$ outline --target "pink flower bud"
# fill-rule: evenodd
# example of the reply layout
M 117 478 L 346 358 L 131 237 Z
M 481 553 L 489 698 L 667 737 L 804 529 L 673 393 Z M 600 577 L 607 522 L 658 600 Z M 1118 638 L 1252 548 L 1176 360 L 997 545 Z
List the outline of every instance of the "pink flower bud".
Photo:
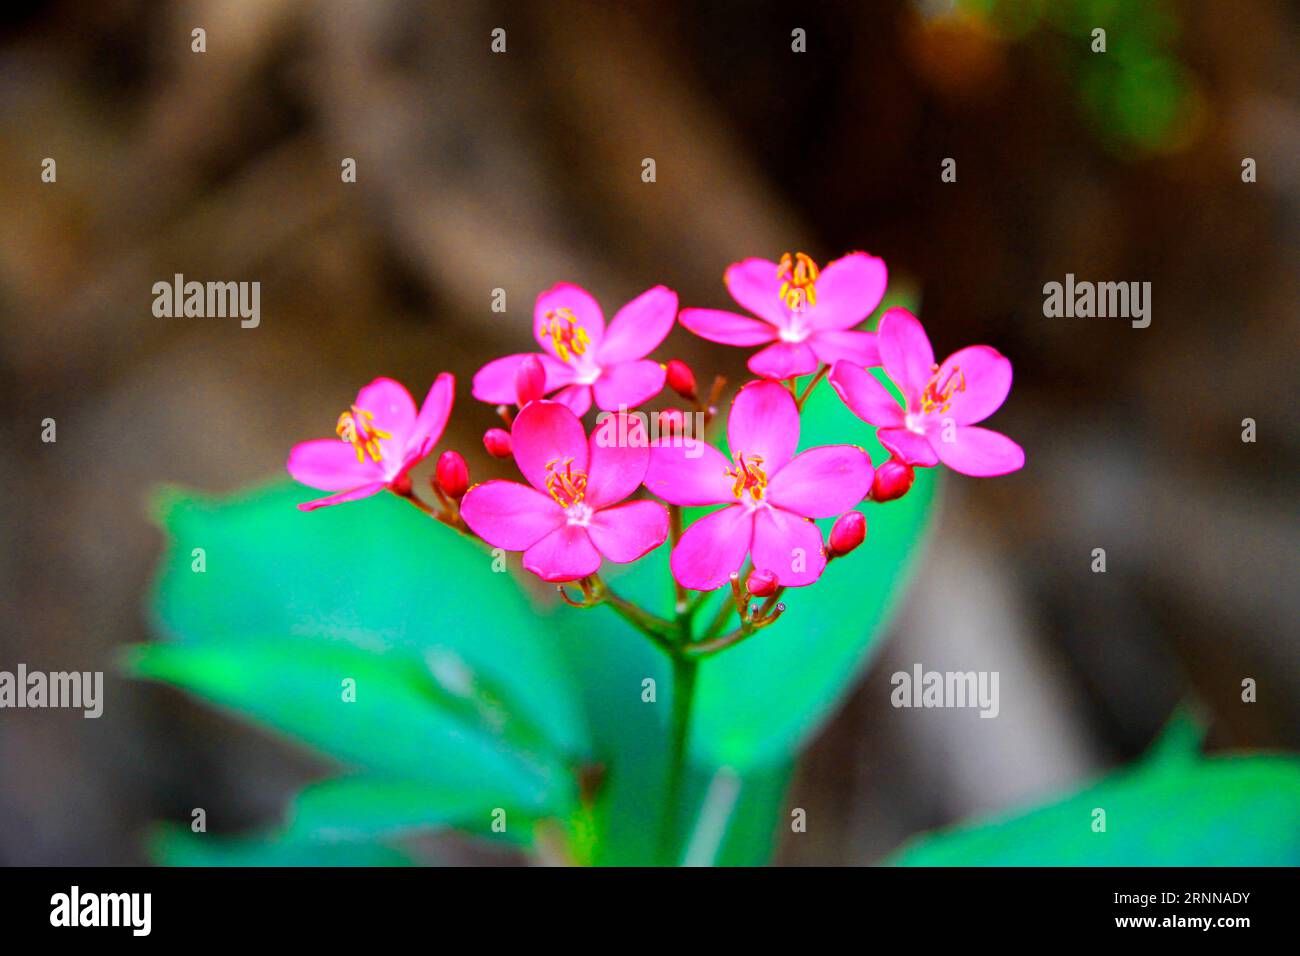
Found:
M 746 590 L 755 597 L 769 597 L 775 593 L 779 584 L 778 577 L 774 572 L 764 569 L 755 569 L 749 575 L 746 581 Z
M 912 486 L 914 479 L 913 467 L 902 461 L 892 457 L 876 469 L 870 493 L 871 499 L 877 502 L 884 502 L 901 498 Z
M 688 365 L 678 359 L 672 359 L 665 366 L 667 385 L 685 399 L 693 402 L 696 398 L 696 382 L 695 377 Z
M 539 356 L 530 354 L 526 356 L 520 364 L 515 376 L 515 386 L 518 404 L 520 408 L 542 397 L 545 390 L 545 370 Z
M 469 474 L 467 464 L 462 455 L 455 451 L 449 450 L 440 455 L 436 465 L 435 476 L 436 482 L 447 495 L 453 499 L 459 500 L 467 491 L 469 484 Z
M 512 456 L 512 442 L 510 434 L 501 428 L 492 428 L 485 432 L 483 439 L 487 452 L 495 458 L 504 459 Z
M 836 557 L 847 555 L 863 543 L 866 533 L 866 522 L 864 516 L 859 511 L 849 511 L 839 517 L 832 527 L 829 538 L 829 552 L 831 556 Z

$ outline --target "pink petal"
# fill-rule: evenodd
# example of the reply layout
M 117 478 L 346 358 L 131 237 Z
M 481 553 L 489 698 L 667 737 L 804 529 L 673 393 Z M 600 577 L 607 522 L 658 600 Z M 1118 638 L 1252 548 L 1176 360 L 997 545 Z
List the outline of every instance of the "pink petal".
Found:
M 769 379 L 783 380 L 814 372 L 818 366 L 817 356 L 807 342 L 795 343 L 777 342 L 758 352 L 749 359 L 748 366 L 751 372 L 758 376 Z
M 772 381 L 760 381 L 744 386 L 733 401 L 728 420 L 728 443 L 733 460 L 743 454 L 746 458 L 761 457 L 763 470 L 770 478 L 790 461 L 797 447 L 799 434 L 799 416 L 794 399 L 784 387 Z
M 421 459 L 429 454 L 442 436 L 454 402 L 455 379 L 450 373 L 441 373 L 434 381 L 417 416 L 404 456 L 407 461 Z
M 571 410 L 576 416 L 581 417 L 590 409 L 592 401 L 592 390 L 590 386 L 584 385 L 572 385 L 562 389 L 552 397 L 553 401 L 563 405 Z
M 818 331 L 809 337 L 808 344 L 820 362 L 833 365 L 837 361 L 845 360 L 864 367 L 872 367 L 881 365 L 877 336 L 870 332 L 844 331 Z
M 892 454 L 910 464 L 930 467 L 938 463 L 939 458 L 929 440 L 923 435 L 919 435 L 905 428 L 880 428 L 877 432 L 877 440 Z
M 715 448 L 698 439 L 691 444 L 673 444 L 673 439 L 660 439 L 660 444 L 651 448 L 644 483 L 647 489 L 670 504 L 685 505 L 706 505 L 735 502 L 731 490 L 734 479 L 726 475 L 732 464 Z
M 298 444 L 292 449 L 286 465 L 289 474 L 296 480 L 311 487 L 328 491 L 339 491 L 378 481 L 382 484 L 386 478 L 382 464 L 372 461 L 368 455 L 358 463 L 355 447 L 338 439 L 318 439 Z
M 897 401 L 874 375 L 857 365 L 842 361 L 835 364 L 828 378 L 830 384 L 851 411 L 865 422 L 874 426 L 893 427 L 902 426 L 904 419 L 904 411 Z
M 878 341 L 882 363 L 892 381 L 896 384 L 907 400 L 909 407 L 919 403 L 919 396 L 933 373 L 934 357 L 931 345 L 921 324 L 907 309 L 891 308 L 884 313 L 879 324 Z
M 404 386 L 390 378 L 380 377 L 360 390 L 355 403 L 357 407 L 371 413 L 374 417 L 371 423 L 374 427 L 391 435 L 391 445 L 397 449 L 403 449 L 413 428 L 416 417 L 416 407 L 410 394 Z M 388 446 L 381 442 L 381 446 L 386 452 Z
M 584 503 L 593 508 L 602 508 L 623 500 L 635 491 L 644 480 L 650 459 L 650 451 L 648 437 L 637 419 L 627 417 L 623 428 L 619 429 L 619 416 L 610 415 L 593 431 L 589 440 L 588 477 Z
M 461 513 L 469 527 L 490 545 L 514 551 L 520 551 L 529 548 L 566 521 L 563 509 L 550 496 L 518 482 L 495 480 L 471 487 L 462 500 Z
M 729 312 L 711 309 L 689 308 L 682 310 L 678 318 L 681 324 L 690 331 L 706 340 L 734 346 L 750 346 L 775 341 L 780 331 L 770 323 Z
M 727 583 L 731 573 L 739 569 L 750 547 L 753 529 L 752 516 L 742 507 L 733 505 L 721 509 L 698 520 L 687 529 L 673 551 L 670 560 L 671 570 L 677 581 L 685 587 L 696 590 L 713 590 Z
M 666 373 L 660 364 L 651 360 L 641 359 L 605 367 L 593 387 L 595 399 L 598 406 L 607 411 L 617 411 L 621 406 L 629 409 L 634 408 L 659 394 L 663 387 Z
M 387 485 L 383 482 L 373 482 L 330 496 L 299 504 L 298 509 L 304 511 L 312 511 L 320 508 L 362 499 L 369 497 L 383 490 Z
M 1015 442 L 1003 434 L 981 427 L 959 426 L 954 428 L 954 442 L 941 441 L 940 428 L 936 427 L 931 438 L 931 443 L 945 465 L 960 473 L 977 477 L 989 477 L 1007 474 L 1023 467 L 1025 460 L 1023 449 Z
M 950 418 L 958 425 L 967 425 L 979 422 L 993 414 L 1004 402 L 1012 384 L 1012 367 L 1010 361 L 993 348 L 986 346 L 971 346 L 954 353 L 941 366 L 937 376 L 939 383 L 946 381 L 953 369 L 958 369 L 966 387 L 961 391 L 954 391 L 949 409 L 943 415 Z
M 756 258 L 750 258 L 729 266 L 724 275 L 724 281 L 733 299 L 747 310 L 781 328 L 785 328 L 789 323 L 789 312 L 780 295 L 781 280 L 778 275 L 778 263 Z
M 568 283 L 559 283 L 537 297 L 534 313 L 534 332 L 537 341 L 548 354 L 556 356 L 554 341 L 549 331 L 550 321 L 546 313 L 563 309 L 569 310 L 590 339 L 587 351 L 594 352 L 601 344 L 605 329 L 602 309 L 590 293 L 578 286 Z
M 587 438 L 581 422 L 569 408 L 557 402 L 543 400 L 530 403 L 516 416 L 511 432 L 514 457 L 525 478 L 539 491 L 547 492 L 547 480 L 552 474 L 546 467 L 548 463 L 554 463 L 556 470 L 562 469 L 566 460 L 572 458 L 571 467 L 573 471 L 587 472 L 588 460 Z
M 523 567 L 547 582 L 563 582 L 576 580 L 587 576 L 599 569 L 601 562 L 600 554 L 593 545 L 586 530 L 579 526 L 566 524 L 547 535 L 523 553 Z
M 621 308 L 611 320 L 597 355 L 597 363 L 603 367 L 642 358 L 659 345 L 671 330 L 677 315 L 678 299 L 676 293 L 661 285 L 646 291 Z
M 796 456 L 790 463 L 770 477 L 765 498 L 772 504 L 805 517 L 822 518 L 835 516 L 852 509 L 863 500 L 871 486 L 874 473 L 870 458 L 859 448 L 847 444 L 812 448 Z
M 887 270 L 883 259 L 859 252 L 850 254 L 828 264 L 815 282 L 816 304 L 808 312 L 808 324 L 818 330 L 843 330 L 858 325 L 872 314 L 883 298 L 887 283 Z
M 826 564 L 820 530 L 811 521 L 779 508 L 769 508 L 756 511 L 752 547 L 752 559 L 755 567 L 768 569 L 776 573 L 780 586 L 799 587 L 813 583 L 819 578 Z
M 616 563 L 626 563 L 637 559 L 662 544 L 668 536 L 668 517 L 666 509 L 657 502 L 639 500 L 600 510 L 592 517 L 588 530 L 592 543 L 607 558 Z
M 483 366 L 473 377 L 472 394 L 475 399 L 493 404 L 514 405 L 517 400 L 515 379 L 519 366 L 529 354 L 536 355 L 541 359 L 546 375 L 544 391 L 549 392 L 571 383 L 574 376 L 572 368 L 547 354 L 531 353 L 521 353 L 496 359 Z

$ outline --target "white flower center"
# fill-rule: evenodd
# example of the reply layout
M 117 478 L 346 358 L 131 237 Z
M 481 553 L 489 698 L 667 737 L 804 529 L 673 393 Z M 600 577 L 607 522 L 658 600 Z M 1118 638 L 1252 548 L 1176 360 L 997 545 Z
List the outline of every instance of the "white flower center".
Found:
M 602 373 L 602 369 L 593 363 L 575 363 L 575 376 L 574 383 L 578 385 L 593 385 Z
M 810 331 L 798 318 L 795 318 L 790 325 L 785 328 L 780 330 L 779 336 L 782 341 L 793 344 L 801 343 L 809 337 Z
M 585 527 L 589 526 L 594 510 L 589 506 L 583 503 L 576 503 L 564 511 L 568 525 L 573 526 Z

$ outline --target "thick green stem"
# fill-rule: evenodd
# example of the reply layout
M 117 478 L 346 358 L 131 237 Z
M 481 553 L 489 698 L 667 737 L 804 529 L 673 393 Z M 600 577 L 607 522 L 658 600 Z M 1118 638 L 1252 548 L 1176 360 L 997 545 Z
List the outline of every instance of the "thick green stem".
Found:
M 674 866 L 680 863 L 681 844 L 678 838 L 682 805 L 685 799 L 687 756 L 698 662 L 679 653 L 671 654 L 673 680 L 669 756 L 663 805 L 664 811 L 661 831 L 660 858 L 661 865 Z

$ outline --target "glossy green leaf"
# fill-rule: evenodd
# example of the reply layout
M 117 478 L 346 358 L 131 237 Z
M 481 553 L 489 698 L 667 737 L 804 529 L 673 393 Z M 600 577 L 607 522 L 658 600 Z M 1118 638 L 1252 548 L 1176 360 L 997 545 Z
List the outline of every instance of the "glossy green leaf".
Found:
M 529 726 L 557 752 L 580 757 L 589 747 L 588 737 L 565 661 L 557 659 L 523 590 L 511 574 L 493 573 L 490 553 L 389 494 L 303 514 L 295 505 L 314 496 L 312 491 L 285 481 L 228 500 L 168 493 L 157 510 L 171 541 L 154 591 L 158 630 L 189 644 L 231 645 L 272 635 L 290 649 L 331 639 L 378 651 L 393 649 L 441 653 L 451 668 L 459 660 L 475 674 L 485 693 L 500 699 L 517 723 Z M 204 571 L 194 570 L 200 556 Z
M 1072 795 L 1042 807 L 923 836 L 910 842 L 890 860 L 893 864 L 915 866 L 1300 866 L 1300 758 L 1276 755 L 1243 755 L 1194 757 L 1163 747 L 1132 768 L 1114 773 Z M 1105 832 L 1093 830 L 1098 810 L 1104 811 Z
M 566 811 L 572 799 L 572 779 L 567 769 L 541 753 L 527 751 L 467 716 L 424 664 L 409 652 L 370 652 L 341 642 L 300 643 L 247 639 L 233 646 L 156 644 L 134 647 L 125 664 L 135 675 L 172 684 L 270 727 L 348 765 L 402 779 L 421 781 L 448 792 L 463 789 L 467 794 L 496 793 L 493 805 Z M 343 684 L 354 681 L 355 700 L 344 700 Z
M 503 805 L 502 794 L 497 788 L 467 781 L 436 785 L 422 781 L 366 776 L 351 776 L 322 781 L 303 789 L 290 806 L 285 831 L 295 839 L 318 841 L 387 841 L 426 831 L 449 829 L 490 834 L 495 815 L 500 813 L 506 825 L 502 835 L 514 842 L 528 844 L 532 837 L 532 820 L 526 809 Z

